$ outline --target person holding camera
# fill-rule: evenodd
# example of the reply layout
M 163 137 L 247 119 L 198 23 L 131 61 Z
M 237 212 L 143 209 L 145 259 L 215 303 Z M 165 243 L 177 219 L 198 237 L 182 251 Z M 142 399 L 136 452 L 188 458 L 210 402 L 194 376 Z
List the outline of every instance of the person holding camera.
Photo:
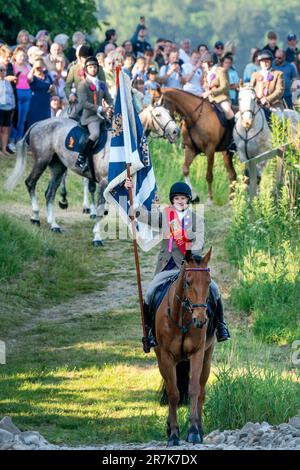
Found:
M 173 88 L 182 89 L 186 81 L 183 76 L 181 67 L 179 61 L 179 54 L 176 50 L 170 53 L 169 58 L 169 63 L 166 65 L 161 67 L 159 75 L 159 80 L 163 87 L 169 87 Z
M 34 62 L 33 67 L 27 76 L 30 84 L 31 92 L 31 99 L 28 116 L 28 128 L 34 123 L 51 117 L 51 113 L 50 104 L 51 93 L 55 93 L 55 88 L 51 77 L 48 72 L 44 62 L 41 57 Z

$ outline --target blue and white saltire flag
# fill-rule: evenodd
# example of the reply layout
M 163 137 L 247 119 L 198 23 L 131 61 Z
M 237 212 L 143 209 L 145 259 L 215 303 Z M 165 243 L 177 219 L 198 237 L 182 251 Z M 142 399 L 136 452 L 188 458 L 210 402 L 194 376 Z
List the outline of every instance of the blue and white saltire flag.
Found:
M 157 188 L 147 142 L 138 114 L 133 105 L 130 80 L 121 70 L 119 76 L 119 84 L 114 109 L 113 124 L 109 158 L 108 181 L 108 185 L 104 193 L 105 199 L 115 207 L 123 220 L 127 225 L 131 233 L 131 222 L 129 216 L 129 211 L 130 207 L 128 190 L 123 186 L 127 175 L 126 164 L 130 162 L 130 172 L 132 177 L 133 185 L 132 191 L 133 195 L 133 205 L 134 209 L 141 207 L 150 212 L 153 204 L 157 202 Z M 143 223 L 136 222 L 137 241 L 140 247 L 145 251 L 150 250 L 153 246 L 157 244 L 160 238 L 158 231 L 151 229 Z

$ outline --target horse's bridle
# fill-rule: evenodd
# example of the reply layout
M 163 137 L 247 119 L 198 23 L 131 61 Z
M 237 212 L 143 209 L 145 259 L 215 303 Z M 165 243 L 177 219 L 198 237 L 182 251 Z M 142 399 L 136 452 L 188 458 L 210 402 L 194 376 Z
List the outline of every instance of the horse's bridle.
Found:
M 154 114 L 152 114 L 154 109 L 158 107 L 163 107 L 160 105 L 156 105 L 158 106 L 153 106 L 153 109 L 150 110 L 150 114 L 152 119 L 155 121 L 159 128 L 162 132 L 162 135 L 158 137 L 163 138 L 167 137 L 166 134 L 166 129 L 167 127 L 173 120 L 171 117 L 165 125 L 166 126 L 162 126 Z
M 247 160 L 251 160 L 248 154 L 248 143 L 259 135 L 264 129 L 264 119 L 262 119 L 262 125 L 258 132 L 249 138 L 248 137 L 248 132 L 252 129 L 250 128 L 247 130 L 245 127 L 245 132 L 246 136 L 244 138 L 238 131 L 237 126 L 235 126 L 235 130 L 240 139 L 244 142 L 245 142 L 245 152 Z M 240 113 L 241 119 L 243 115 L 243 114 L 247 112 L 251 113 L 252 119 L 253 120 L 258 113 L 262 113 L 263 112 L 260 106 L 258 106 L 256 112 L 255 109 L 256 101 L 254 101 L 254 104 L 253 109 L 248 109 L 241 112 Z
M 207 309 L 208 305 L 207 303 L 199 303 L 193 304 L 185 293 L 186 288 L 187 286 L 187 282 L 184 278 L 184 291 L 183 289 L 184 299 L 180 298 L 177 294 L 175 294 L 176 298 L 180 301 L 182 308 L 187 311 L 192 316 L 194 309 L 199 308 L 203 308 Z M 179 329 L 184 335 L 189 331 L 193 324 L 193 320 L 184 325 L 181 325 L 177 322 L 176 322 L 172 316 L 170 301 L 170 290 L 171 284 L 168 290 L 168 316 L 172 321 Z M 210 268 L 185 268 L 184 270 L 185 272 L 194 271 L 199 271 L 210 272 Z M 207 317 L 201 324 L 198 328 L 203 328 L 207 322 Z M 184 319 L 182 318 L 182 324 Z

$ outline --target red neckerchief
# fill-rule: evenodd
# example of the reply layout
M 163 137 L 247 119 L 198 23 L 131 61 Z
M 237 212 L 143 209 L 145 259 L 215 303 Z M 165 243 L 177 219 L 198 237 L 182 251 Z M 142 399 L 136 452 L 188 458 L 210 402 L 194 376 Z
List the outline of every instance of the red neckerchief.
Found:
M 167 221 L 170 229 L 170 233 L 169 252 L 173 251 L 172 250 L 172 244 L 174 239 L 176 244 L 176 245 L 184 256 L 186 252 L 186 243 L 190 241 L 187 235 L 187 233 L 184 227 L 184 218 L 181 222 L 178 216 L 176 209 L 170 207 L 166 209 L 167 213 Z

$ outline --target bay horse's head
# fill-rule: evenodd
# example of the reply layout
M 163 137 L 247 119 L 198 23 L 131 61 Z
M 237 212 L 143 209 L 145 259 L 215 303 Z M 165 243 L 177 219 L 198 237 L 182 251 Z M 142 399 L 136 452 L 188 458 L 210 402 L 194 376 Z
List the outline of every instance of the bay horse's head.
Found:
M 247 131 L 252 127 L 255 114 L 256 104 L 256 98 L 257 100 L 255 89 L 251 86 L 247 85 L 240 88 L 239 97 L 239 108 L 241 119 L 242 125 Z
M 202 258 L 192 254 L 191 251 L 187 250 L 184 263 L 185 275 L 184 287 L 185 291 L 185 296 L 188 306 L 192 313 L 192 318 L 193 326 L 197 328 L 202 328 L 208 323 L 207 310 L 207 301 L 209 290 L 209 285 L 211 281 L 210 273 L 210 269 L 208 268 L 208 264 L 211 257 L 212 247 Z

